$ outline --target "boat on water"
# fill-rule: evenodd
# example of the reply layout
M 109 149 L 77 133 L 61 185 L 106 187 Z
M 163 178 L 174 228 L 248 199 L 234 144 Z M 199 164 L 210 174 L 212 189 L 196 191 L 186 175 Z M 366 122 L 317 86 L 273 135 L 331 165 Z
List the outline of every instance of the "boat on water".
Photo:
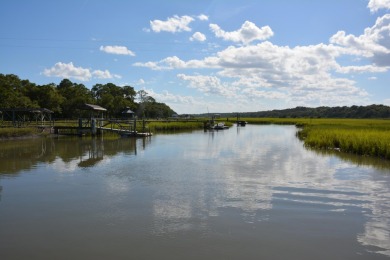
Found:
M 247 123 L 248 122 L 239 120 L 236 122 L 238 126 L 246 126 Z
M 148 137 L 152 136 L 152 133 L 148 132 L 140 132 L 134 131 L 136 132 L 132 131 L 134 132 L 126 132 L 120 133 L 121 137 Z
M 214 124 L 214 125 L 210 127 L 210 129 L 217 130 L 222 130 L 230 128 L 224 124 L 226 123 L 222 122 L 218 122 L 220 123 Z

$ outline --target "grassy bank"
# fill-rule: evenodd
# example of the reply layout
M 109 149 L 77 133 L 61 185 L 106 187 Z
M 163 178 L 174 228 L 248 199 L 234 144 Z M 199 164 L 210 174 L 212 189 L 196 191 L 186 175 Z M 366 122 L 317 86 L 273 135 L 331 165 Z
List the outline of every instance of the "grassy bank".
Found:
M 157 122 L 157 121 L 149 123 L 148 126 L 151 132 L 166 131 L 190 130 L 204 129 L 204 122 L 206 119 L 203 120 L 201 119 L 198 121 L 165 121 Z M 225 122 L 225 125 L 229 127 L 233 125 L 233 123 L 220 120 L 222 121 L 220 122 Z M 219 122 L 218 119 L 217 122 Z
M 386 159 L 390 159 L 390 120 L 372 119 L 306 119 L 300 118 L 294 119 L 264 118 L 246 118 L 245 120 L 253 124 L 293 124 L 304 127 L 298 133 L 298 137 L 303 140 L 306 146 L 321 149 L 336 149 L 344 152 L 367 156 L 372 156 Z
M 188 122 L 174 121 L 167 122 L 161 121 L 163 122 L 152 122 L 148 124 L 148 128 L 149 128 L 151 132 L 162 131 L 170 131 L 185 130 L 189 130 L 202 129 L 203 127 L 203 122 L 198 122 L 192 121 Z
M 37 129 L 35 128 L 0 128 L 0 139 L 5 139 L 18 138 L 34 136 L 39 135 L 39 133 Z

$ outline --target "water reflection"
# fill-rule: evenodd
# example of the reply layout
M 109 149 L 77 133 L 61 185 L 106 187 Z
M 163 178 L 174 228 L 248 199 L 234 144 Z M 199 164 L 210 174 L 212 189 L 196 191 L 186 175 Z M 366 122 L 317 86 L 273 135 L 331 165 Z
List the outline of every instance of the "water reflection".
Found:
M 296 128 L 289 126 L 249 126 L 214 132 L 197 131 L 172 135 L 157 135 L 149 139 L 117 139 L 113 140 L 69 138 L 32 140 L 28 142 L 15 143 L 19 148 L 0 145 L 0 195 L 2 199 L 0 206 L 0 258 L 17 253 L 27 258 L 29 254 L 44 256 L 46 252 L 37 250 L 44 244 L 48 248 L 54 248 L 69 259 L 101 250 L 100 258 L 147 258 L 144 254 L 151 247 L 155 258 L 172 258 L 172 247 L 179 258 L 208 259 L 326 259 L 384 258 L 390 256 L 390 175 L 385 163 L 356 163 L 337 154 L 326 154 L 306 149 L 295 136 Z M 36 174 L 13 174 L 14 178 L 7 178 L 6 173 L 32 172 Z M 197 248 L 196 252 L 188 253 L 188 248 Z M 18 246 L 27 250 L 11 250 Z M 85 240 L 90 247 L 84 248 Z
M 351 214 L 368 218 L 362 230 L 355 239 L 365 246 L 375 246 L 380 253 L 390 256 L 390 181 L 386 164 L 381 164 L 376 160 L 366 160 L 360 159 L 358 164 L 350 164 L 352 156 L 341 155 L 342 161 L 335 155 L 324 154 L 320 156 L 315 152 L 302 148 L 303 144 L 294 137 L 296 131 L 294 127 L 265 126 L 261 127 L 238 128 L 234 133 L 228 131 L 205 133 L 204 138 L 199 138 L 193 143 L 189 141 L 179 148 L 182 155 L 180 159 L 186 167 L 177 166 L 172 171 L 183 171 L 184 177 L 177 175 L 169 179 L 172 186 L 159 188 L 154 202 L 155 232 L 162 233 L 176 232 L 191 229 L 194 225 L 205 232 L 209 229 L 207 219 L 214 216 L 221 216 L 228 209 L 238 209 L 244 221 L 248 223 L 256 223 L 269 220 L 276 210 L 294 206 L 298 209 L 325 212 L 338 216 Z M 187 178 L 184 186 L 180 178 Z M 206 220 L 194 223 L 194 219 Z
M 73 171 L 78 167 L 91 167 L 96 165 L 111 157 L 121 153 L 128 155 L 136 155 L 138 148 L 145 149 L 146 145 L 150 142 L 150 138 L 141 139 L 127 138 L 114 138 L 109 139 L 99 138 L 84 138 L 64 137 L 56 138 L 40 138 L 28 140 L 22 140 L 2 141 L 0 148 L 0 174 L 15 174 L 25 170 L 33 169 L 39 164 L 45 163 L 50 164 L 57 165 L 59 170 L 62 168 Z

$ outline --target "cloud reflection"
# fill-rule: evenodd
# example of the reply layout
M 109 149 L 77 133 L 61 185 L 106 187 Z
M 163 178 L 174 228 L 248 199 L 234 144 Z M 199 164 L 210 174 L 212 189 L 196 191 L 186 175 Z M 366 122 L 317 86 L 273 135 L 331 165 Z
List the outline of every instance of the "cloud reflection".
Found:
M 355 165 L 339 159 L 335 156 L 323 155 L 304 149 L 302 143 L 295 139 L 295 127 L 265 126 L 249 126 L 236 133 L 232 129 L 228 132 L 206 133 L 194 143 L 189 142 L 179 151 L 181 163 L 191 162 L 195 165 L 187 164 L 183 174 L 192 185 L 181 185 L 173 177 L 174 186 L 166 189 L 160 187 L 153 206 L 155 222 L 155 231 L 163 233 L 175 232 L 188 229 L 201 212 L 204 219 L 220 215 L 224 209 L 232 208 L 240 211 L 244 221 L 251 222 L 264 221 L 275 206 L 283 202 L 310 204 L 312 208 L 316 208 L 337 214 L 343 214 L 356 211 L 368 218 L 361 233 L 357 235 L 357 241 L 363 245 L 380 247 L 379 252 L 390 256 L 390 208 L 389 204 L 390 198 L 389 176 L 381 174 L 371 167 Z M 207 167 L 207 173 L 192 171 L 190 167 Z M 194 180 L 194 175 L 201 179 L 200 184 Z M 203 227 L 207 230 L 208 221 L 203 221 Z

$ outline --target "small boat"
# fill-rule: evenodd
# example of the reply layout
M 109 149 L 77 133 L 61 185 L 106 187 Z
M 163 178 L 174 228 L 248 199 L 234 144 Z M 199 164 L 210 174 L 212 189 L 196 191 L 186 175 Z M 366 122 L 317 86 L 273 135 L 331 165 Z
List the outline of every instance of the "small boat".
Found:
M 244 126 L 248 123 L 245 121 L 238 121 L 236 122 L 238 126 Z
M 224 125 L 226 124 L 224 122 L 220 122 L 211 127 L 211 129 L 217 130 L 221 130 L 228 129 L 229 127 Z
M 132 131 L 134 132 L 126 132 L 120 133 L 121 137 L 147 137 L 152 136 L 152 133 L 148 132 L 140 132 L 134 131 L 136 132 Z

